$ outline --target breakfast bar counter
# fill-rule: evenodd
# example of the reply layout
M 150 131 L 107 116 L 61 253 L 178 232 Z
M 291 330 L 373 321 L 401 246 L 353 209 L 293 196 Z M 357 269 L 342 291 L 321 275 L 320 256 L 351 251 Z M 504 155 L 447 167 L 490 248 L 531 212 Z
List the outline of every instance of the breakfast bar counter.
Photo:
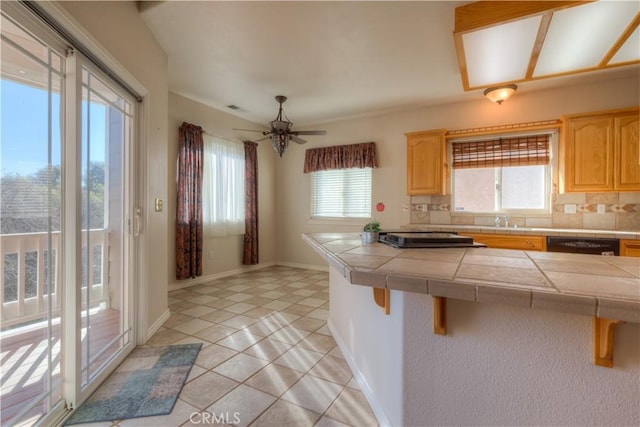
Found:
M 330 266 L 330 302 L 329 327 L 381 424 L 396 425 L 475 424 L 564 424 L 637 425 L 640 421 L 640 401 L 637 397 L 640 375 L 640 262 L 637 258 L 483 248 L 399 249 L 380 243 L 362 244 L 358 233 L 303 234 L 303 238 Z

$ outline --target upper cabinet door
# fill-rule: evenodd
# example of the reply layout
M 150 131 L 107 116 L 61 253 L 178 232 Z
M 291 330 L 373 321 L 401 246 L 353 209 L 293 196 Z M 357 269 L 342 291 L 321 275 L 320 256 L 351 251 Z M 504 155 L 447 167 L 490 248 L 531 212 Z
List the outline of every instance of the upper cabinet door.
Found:
M 616 140 L 616 165 L 617 165 L 614 184 L 615 190 L 621 190 L 636 191 L 640 190 L 640 139 L 639 124 L 640 120 L 637 113 L 635 113 L 615 118 Z
M 613 146 L 613 119 L 609 117 L 591 117 L 577 118 L 568 120 L 566 130 L 566 146 L 565 187 L 567 191 L 604 191 L 613 189 L 613 157 L 614 153 Z
M 446 169 L 446 159 L 445 130 L 437 130 L 423 132 L 407 133 L 407 195 L 441 195 L 446 193 L 446 179 L 445 175 Z
M 604 112 L 580 114 L 564 117 L 563 138 L 560 151 L 561 191 L 570 192 L 618 191 L 640 191 L 640 136 L 639 125 L 640 117 L 638 107 Z

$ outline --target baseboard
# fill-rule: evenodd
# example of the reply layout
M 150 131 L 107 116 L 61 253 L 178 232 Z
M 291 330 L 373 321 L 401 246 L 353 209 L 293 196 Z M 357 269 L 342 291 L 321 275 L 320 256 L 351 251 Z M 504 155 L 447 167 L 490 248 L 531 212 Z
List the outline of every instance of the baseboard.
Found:
M 381 427 L 382 426 L 392 426 L 392 425 L 381 406 L 362 373 L 359 370 L 350 352 L 345 344 L 343 339 L 337 332 L 330 318 L 327 325 L 333 337 L 341 351 L 352 372 L 371 408 Z
M 312 270 L 327 272 L 329 271 L 329 269 L 328 265 L 323 266 L 319 265 L 315 265 L 298 263 L 285 262 L 281 261 L 276 261 L 276 265 L 288 267 L 305 269 Z
M 144 338 L 138 342 L 143 344 L 147 342 L 160 328 L 169 317 L 171 313 L 168 308 L 145 332 L 145 336 L 141 338 Z
M 251 271 L 266 268 L 277 264 L 272 261 L 271 262 L 261 263 L 256 265 L 243 267 L 223 272 L 195 278 L 175 283 L 169 284 L 168 291 L 171 291 L 181 289 L 195 285 L 205 283 L 222 278 L 244 273 Z

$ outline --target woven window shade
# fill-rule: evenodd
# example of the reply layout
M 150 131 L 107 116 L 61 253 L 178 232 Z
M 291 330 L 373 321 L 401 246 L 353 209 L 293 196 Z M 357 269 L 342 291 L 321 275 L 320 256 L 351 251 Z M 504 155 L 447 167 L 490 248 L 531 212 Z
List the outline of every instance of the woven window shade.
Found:
M 537 135 L 511 138 L 503 138 L 480 141 L 469 141 L 453 142 L 452 147 L 452 168 L 476 168 L 495 167 L 541 165 L 546 165 L 550 162 L 549 146 L 550 134 Z

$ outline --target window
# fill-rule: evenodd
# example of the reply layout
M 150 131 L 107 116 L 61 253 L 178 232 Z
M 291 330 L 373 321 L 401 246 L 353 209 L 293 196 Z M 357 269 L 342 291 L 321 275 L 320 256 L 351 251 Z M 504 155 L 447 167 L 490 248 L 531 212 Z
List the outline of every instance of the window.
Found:
M 372 177 L 371 168 L 353 168 L 349 169 L 337 169 L 314 172 L 311 175 L 311 217 L 346 218 L 369 218 L 371 214 L 371 183 Z
M 241 144 L 204 134 L 203 194 L 203 218 L 205 233 L 210 236 L 220 236 L 244 234 L 245 228 L 244 193 L 244 148 Z
M 550 173 L 549 158 L 549 146 L 550 134 L 520 137 L 502 138 L 483 141 L 470 141 L 454 142 L 452 146 L 453 186 L 454 210 L 458 212 L 491 213 L 515 211 L 538 212 L 548 212 L 549 206 Z

